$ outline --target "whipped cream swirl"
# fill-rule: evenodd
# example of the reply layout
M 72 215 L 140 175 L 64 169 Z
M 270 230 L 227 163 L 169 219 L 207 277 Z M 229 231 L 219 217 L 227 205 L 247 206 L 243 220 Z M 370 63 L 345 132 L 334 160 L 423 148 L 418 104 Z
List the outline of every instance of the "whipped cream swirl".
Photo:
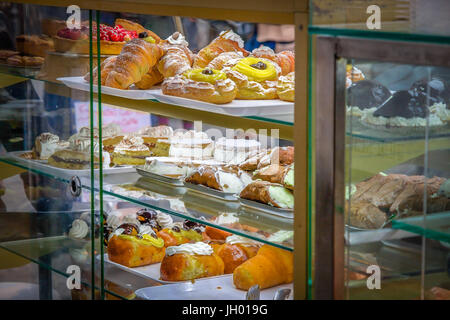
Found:
M 227 237 L 225 241 L 228 244 L 234 245 L 235 244 L 240 244 L 244 246 L 259 246 L 259 244 L 258 242 L 251 239 L 236 235 L 232 235 L 228 237 Z
M 173 222 L 173 220 L 171 216 L 167 214 L 160 212 L 159 211 L 156 219 L 157 223 L 161 226 L 162 229 L 169 228 L 172 226 Z
M 185 253 L 183 254 L 202 255 L 211 255 L 213 254 L 213 250 L 211 246 L 205 243 L 201 242 L 198 242 L 194 243 L 187 243 L 177 246 L 170 246 L 166 248 L 166 256 L 171 256 L 175 254 L 180 254 Z
M 72 224 L 72 226 L 68 234 L 70 238 L 77 239 L 82 239 L 86 237 L 89 231 L 89 228 L 87 224 L 84 220 L 79 219 L 75 219 Z
M 166 39 L 169 44 L 173 45 L 188 46 L 188 42 L 186 41 L 184 36 L 180 33 L 178 32 L 176 32 L 174 33 Z

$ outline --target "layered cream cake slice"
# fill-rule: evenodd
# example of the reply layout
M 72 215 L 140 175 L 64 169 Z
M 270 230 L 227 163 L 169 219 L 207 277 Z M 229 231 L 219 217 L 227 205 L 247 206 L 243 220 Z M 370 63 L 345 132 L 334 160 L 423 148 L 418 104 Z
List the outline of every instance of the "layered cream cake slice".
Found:
M 149 148 L 145 145 L 143 139 L 137 136 L 125 136 L 121 142 L 115 147 L 112 157 L 112 161 L 117 165 L 145 165 L 145 159 L 151 155 Z

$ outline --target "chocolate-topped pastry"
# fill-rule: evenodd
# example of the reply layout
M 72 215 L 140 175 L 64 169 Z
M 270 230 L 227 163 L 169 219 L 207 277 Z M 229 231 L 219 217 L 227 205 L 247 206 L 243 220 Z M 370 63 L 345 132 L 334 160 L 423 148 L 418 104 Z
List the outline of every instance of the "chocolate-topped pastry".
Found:
M 140 223 L 145 224 L 149 224 L 151 220 L 156 220 L 158 215 L 158 214 L 155 210 L 146 208 L 142 209 L 141 209 L 135 214 L 137 215 L 137 219 Z
M 450 100 L 450 85 L 444 80 L 438 77 L 434 76 L 429 82 L 428 79 L 424 79 L 417 81 L 411 86 L 410 91 L 411 95 L 416 96 L 425 104 L 427 103 L 427 96 L 429 99 L 429 106 L 430 106 L 436 103 L 442 103 L 449 104 Z
M 135 225 L 130 223 L 126 223 L 121 225 L 120 225 L 118 229 L 123 229 L 122 234 L 127 235 L 136 235 L 139 233 L 138 226 Z
M 401 90 L 403 91 L 398 91 L 393 94 L 392 98 L 387 101 L 372 114 L 376 117 L 380 117 L 380 116 L 388 118 L 397 117 L 402 117 L 408 119 L 416 117 L 425 118 L 428 116 L 429 112 L 428 108 L 423 103 L 421 98 L 416 96 L 411 95 L 411 91 Z
M 204 225 L 193 221 L 187 220 L 186 219 L 183 223 L 183 228 L 186 230 L 191 230 L 191 229 L 199 233 L 201 233 L 205 230 L 205 226 Z
M 354 83 L 347 89 L 347 106 L 359 107 L 361 110 L 366 109 L 379 107 L 382 103 L 386 101 L 391 95 L 390 91 L 384 86 L 377 82 L 370 80 L 361 80 Z

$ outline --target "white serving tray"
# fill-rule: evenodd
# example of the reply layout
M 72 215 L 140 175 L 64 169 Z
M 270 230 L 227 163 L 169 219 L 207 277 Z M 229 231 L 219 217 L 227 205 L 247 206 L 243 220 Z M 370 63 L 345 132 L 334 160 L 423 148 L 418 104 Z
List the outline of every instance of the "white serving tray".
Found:
M 55 167 L 48 164 L 46 160 L 31 160 L 22 158 L 18 155 L 30 151 L 16 151 L 12 152 L 7 153 L 13 160 L 18 162 L 22 165 L 29 168 L 39 170 L 51 174 L 58 176 L 70 177 L 75 175 L 78 176 L 89 176 L 91 173 L 91 169 L 82 169 L 78 170 L 61 168 Z M 103 174 L 107 175 L 112 174 L 127 173 L 134 172 L 137 170 L 132 166 L 120 166 L 116 167 L 108 168 L 103 168 Z M 100 169 L 94 169 L 96 173 Z
M 161 102 L 169 104 L 177 105 L 199 110 L 228 114 L 235 116 L 260 116 L 262 117 L 274 115 L 293 114 L 294 108 L 294 103 L 280 100 L 235 100 L 227 104 L 216 104 L 190 99 L 174 96 L 165 95 L 160 91 L 155 93 L 155 98 Z
M 155 286 L 138 289 L 135 293 L 138 298 L 149 300 L 170 300 L 175 298 L 178 300 L 245 300 L 247 291 L 236 289 L 233 284 L 232 273 L 224 277 L 203 279 L 199 279 L 194 282 L 186 282 L 161 286 Z M 273 300 L 276 292 L 280 289 L 288 288 L 292 290 L 289 299 L 293 299 L 293 287 L 292 283 L 265 289 L 260 291 L 260 300 Z
M 191 281 L 166 281 L 160 279 L 160 269 L 161 263 L 159 263 L 138 267 L 131 268 L 117 263 L 109 260 L 108 254 L 104 254 L 104 262 L 115 266 L 123 270 L 141 277 L 150 279 L 158 282 L 162 284 L 175 284 L 184 283 L 188 282 L 191 283 Z M 222 278 L 230 275 L 221 275 L 219 276 L 204 278 L 202 279 L 213 279 Z M 100 258 L 100 254 L 97 258 L 98 259 Z M 200 279 L 194 280 L 199 281 Z
M 152 89 L 145 90 L 133 89 L 125 90 L 103 86 L 101 90 L 103 94 L 105 94 L 137 100 L 142 100 L 155 99 L 154 93 L 160 93 L 161 90 L 157 87 Z M 90 84 L 81 77 L 64 77 L 56 79 L 62 82 L 67 86 L 71 88 L 80 90 L 90 92 Z M 98 94 L 98 86 L 93 84 L 93 91 Z

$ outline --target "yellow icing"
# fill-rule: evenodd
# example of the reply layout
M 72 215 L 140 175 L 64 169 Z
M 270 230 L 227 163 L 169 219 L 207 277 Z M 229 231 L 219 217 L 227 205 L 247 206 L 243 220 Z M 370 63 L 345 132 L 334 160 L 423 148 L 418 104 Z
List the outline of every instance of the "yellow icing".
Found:
M 138 238 L 134 236 L 128 235 L 119 235 L 118 237 L 122 239 L 136 242 L 144 245 L 148 245 L 150 244 L 158 248 L 162 248 L 164 245 L 164 240 L 161 238 L 155 238 L 150 235 L 146 234 L 144 234 L 141 239 Z
M 275 66 L 269 61 L 253 57 L 247 57 L 240 60 L 232 69 L 243 74 L 247 76 L 250 81 L 262 82 L 268 80 L 276 80 L 277 76 L 277 72 Z M 267 68 L 262 70 L 250 66 L 259 63 L 257 62 L 261 62 L 267 65 Z
M 184 76 L 189 79 L 200 82 L 207 82 L 213 84 L 217 81 L 220 80 L 224 80 L 226 79 L 226 75 L 222 71 L 213 69 L 209 69 L 214 73 L 212 74 L 206 74 L 202 73 L 204 69 L 205 68 L 199 68 L 197 69 L 193 69 L 189 70 L 184 73 Z
M 156 43 L 155 39 L 153 37 L 149 36 L 143 39 L 146 40 L 144 41 L 151 43 Z
M 185 230 L 181 229 L 180 232 L 176 232 L 172 230 L 168 230 L 168 232 L 176 238 L 178 242 L 182 242 L 181 241 L 183 237 L 187 238 L 191 240 L 197 241 L 201 241 L 202 239 L 202 235 L 197 232 L 193 230 Z

